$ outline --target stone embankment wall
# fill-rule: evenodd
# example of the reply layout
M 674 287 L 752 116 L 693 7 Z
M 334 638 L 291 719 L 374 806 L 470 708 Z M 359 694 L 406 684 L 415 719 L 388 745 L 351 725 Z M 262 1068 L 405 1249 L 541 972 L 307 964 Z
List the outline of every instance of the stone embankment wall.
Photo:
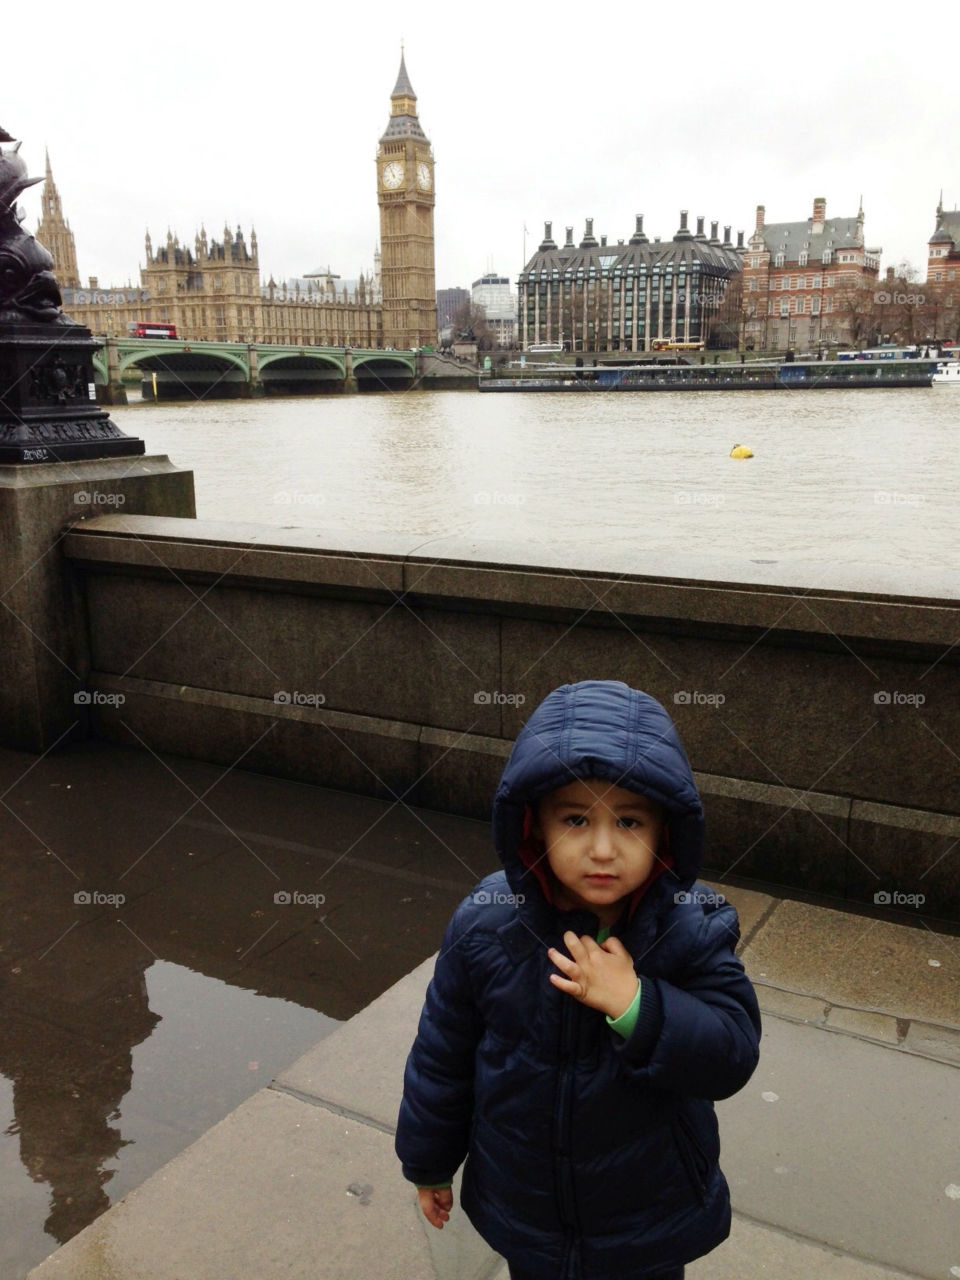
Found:
M 755 562 L 717 563 L 723 580 L 702 580 L 702 561 L 621 563 L 616 555 L 568 546 L 531 558 L 529 547 L 440 539 L 424 544 L 416 539 L 142 516 L 104 515 L 74 525 L 62 541 L 66 564 L 85 603 L 89 731 L 111 739 L 379 796 L 485 819 L 510 742 L 529 711 L 553 686 L 583 678 L 620 678 L 657 696 L 676 719 L 708 811 L 708 868 L 719 877 L 746 877 L 873 903 L 877 894 L 920 894 L 929 915 L 960 917 L 957 673 L 960 602 L 949 583 L 912 579 L 913 594 L 898 594 L 893 576 L 856 591 L 818 566 L 793 566 L 795 586 L 771 585 Z

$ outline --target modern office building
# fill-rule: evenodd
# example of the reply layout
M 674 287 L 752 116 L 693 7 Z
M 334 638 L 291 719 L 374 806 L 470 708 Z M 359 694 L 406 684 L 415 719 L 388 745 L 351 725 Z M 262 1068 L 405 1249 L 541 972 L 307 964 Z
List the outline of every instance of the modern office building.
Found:
M 473 282 L 471 296 L 473 304 L 483 308 L 488 332 L 492 334 L 497 344 L 504 347 L 512 347 L 516 336 L 517 316 L 517 298 L 508 278 L 491 272 Z
M 637 215 L 635 231 L 629 240 L 608 244 L 607 236 L 594 237 L 592 217 L 587 219 L 584 237 L 578 245 L 573 242 L 573 227 L 566 227 L 566 241 L 559 247 L 552 237 L 552 223 L 545 223 L 544 239 L 518 278 L 521 347 L 556 344 L 571 352 L 649 352 L 657 341 L 695 345 L 706 340 L 709 321 L 719 312 L 728 280 L 740 271 L 744 234 L 734 246 L 727 225 L 722 242 L 718 236 L 718 222 L 713 222 L 709 238 L 704 231 L 704 217 L 698 217 L 696 233 L 689 230 L 685 209 L 674 237 L 670 241 L 650 240 L 643 230 L 643 215 Z
M 441 335 L 447 330 L 452 328 L 457 313 L 470 302 L 470 293 L 467 289 L 460 287 L 452 287 L 438 290 L 436 296 L 438 329 Z

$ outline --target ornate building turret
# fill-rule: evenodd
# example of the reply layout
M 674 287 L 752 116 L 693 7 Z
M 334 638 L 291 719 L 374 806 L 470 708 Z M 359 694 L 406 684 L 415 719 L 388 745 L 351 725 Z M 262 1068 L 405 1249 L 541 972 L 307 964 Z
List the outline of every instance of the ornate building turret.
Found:
M 380 215 L 384 345 L 400 349 L 434 344 L 437 335 L 433 221 L 434 198 L 434 162 L 430 145 L 417 116 L 416 98 L 402 56 L 397 81 L 391 97 L 391 116 L 377 151 L 377 186 Z
M 47 150 L 44 186 L 41 195 L 41 219 L 35 236 L 49 250 L 54 262 L 54 271 L 61 286 L 75 287 L 80 285 L 74 236 L 68 222 L 64 219 L 60 197 L 53 178 L 49 155 Z

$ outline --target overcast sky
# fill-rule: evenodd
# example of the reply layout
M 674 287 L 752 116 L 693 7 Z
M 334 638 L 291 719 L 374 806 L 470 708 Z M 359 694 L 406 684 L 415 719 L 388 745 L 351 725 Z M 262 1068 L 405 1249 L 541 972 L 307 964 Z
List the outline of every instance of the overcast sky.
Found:
M 631 236 L 635 213 L 644 213 L 647 234 L 671 238 L 681 210 L 751 233 L 757 203 L 765 203 L 768 221 L 806 219 L 816 195 L 826 196 L 828 216 L 854 214 L 862 192 L 867 246 L 883 248 L 883 267 L 908 259 L 925 275 L 926 247 L 941 186 L 948 209 L 960 198 L 955 79 L 947 47 L 938 67 L 935 45 L 910 42 L 901 7 L 700 4 L 533 5 L 525 2 L 402 6 L 367 0 L 350 4 L 132 3 L 98 0 L 97 5 L 13 6 L 5 15 L 0 124 L 20 139 L 31 171 L 42 175 L 45 145 L 75 238 L 81 279 L 96 274 L 102 286 L 137 281 L 147 226 L 157 246 L 170 228 L 191 245 L 200 223 L 219 239 L 224 223 L 257 229 L 262 273 L 279 279 L 323 265 L 348 278 L 370 268 L 379 231 L 374 156 L 387 121 L 402 39 L 421 118 L 436 155 L 436 277 L 438 287 L 466 286 L 490 268 L 514 278 L 535 247 L 549 218 L 558 241 L 571 223 L 579 242 L 587 215 L 612 242 Z M 21 197 L 32 230 L 39 214 L 39 186 Z

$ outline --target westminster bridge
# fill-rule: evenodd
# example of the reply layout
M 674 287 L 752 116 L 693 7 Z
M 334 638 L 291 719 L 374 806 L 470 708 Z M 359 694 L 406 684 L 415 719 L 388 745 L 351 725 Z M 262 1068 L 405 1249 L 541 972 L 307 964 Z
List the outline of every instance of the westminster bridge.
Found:
M 463 378 L 467 371 L 455 363 L 429 353 L 410 350 L 370 349 L 300 345 L 107 337 L 93 359 L 98 401 L 111 404 L 126 403 L 123 374 L 134 366 L 142 372 L 145 397 L 171 399 L 197 395 L 231 398 L 244 398 L 273 393 L 345 393 L 369 390 L 407 390 L 426 378 L 434 386 L 439 378 Z

